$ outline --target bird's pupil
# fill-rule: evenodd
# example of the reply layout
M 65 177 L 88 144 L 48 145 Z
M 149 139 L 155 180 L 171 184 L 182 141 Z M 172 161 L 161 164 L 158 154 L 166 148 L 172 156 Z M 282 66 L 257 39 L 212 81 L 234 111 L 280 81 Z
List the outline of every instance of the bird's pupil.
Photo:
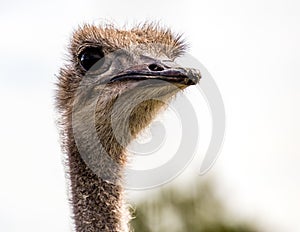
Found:
M 101 48 L 94 47 L 91 47 L 87 48 L 81 53 L 79 57 L 81 66 L 87 71 L 91 69 L 93 65 L 94 65 L 100 60 L 104 57 L 104 54 Z

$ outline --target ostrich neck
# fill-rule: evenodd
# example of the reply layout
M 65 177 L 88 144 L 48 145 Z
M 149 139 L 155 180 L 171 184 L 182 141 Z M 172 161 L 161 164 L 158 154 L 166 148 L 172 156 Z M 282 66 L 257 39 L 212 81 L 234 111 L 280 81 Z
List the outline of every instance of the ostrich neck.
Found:
M 128 231 L 128 226 L 129 214 L 125 206 L 123 198 L 123 190 L 122 185 L 108 182 L 102 179 L 91 170 L 87 165 L 76 148 L 74 141 L 70 140 L 68 141 L 73 144 L 67 147 L 74 149 L 68 151 L 68 159 L 71 194 L 71 202 L 76 232 L 122 232 Z M 123 170 L 119 170 L 120 173 Z
M 74 108 L 66 111 L 68 115 L 64 118 L 64 140 L 63 145 L 67 154 L 67 169 L 70 182 L 70 197 L 74 223 L 76 232 L 125 232 L 129 231 L 128 226 L 129 214 L 123 199 L 122 175 L 126 160 L 125 148 L 119 145 L 114 138 L 112 129 L 110 123 L 110 109 L 105 103 L 98 107 L 100 113 L 96 112 L 97 124 L 92 123 L 95 121 L 93 98 L 78 97 L 78 103 L 74 103 Z
M 125 94 L 116 104 L 114 99 L 106 99 L 97 103 L 96 108 L 93 102 L 94 97 L 86 98 L 80 98 L 71 114 L 69 114 L 66 120 L 67 125 L 65 146 L 67 150 L 68 157 L 69 173 L 71 188 L 71 204 L 73 208 L 73 216 L 75 224 L 76 232 L 125 232 L 129 231 L 128 224 L 130 217 L 123 198 L 122 177 L 123 170 L 127 160 L 125 151 L 126 147 L 135 136 L 152 121 L 158 110 L 164 106 L 163 102 L 157 100 L 153 100 L 140 103 L 136 108 L 132 107 L 137 105 L 134 99 L 137 95 L 142 97 L 143 89 L 133 93 Z M 107 94 L 103 96 L 110 96 L 113 94 Z M 79 101 L 83 99 L 82 103 Z

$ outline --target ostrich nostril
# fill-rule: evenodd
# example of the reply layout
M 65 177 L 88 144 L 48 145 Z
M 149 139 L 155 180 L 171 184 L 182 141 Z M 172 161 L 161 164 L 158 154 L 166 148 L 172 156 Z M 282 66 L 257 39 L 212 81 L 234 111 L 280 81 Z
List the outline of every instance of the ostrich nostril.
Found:
M 164 69 L 161 65 L 154 63 L 152 64 L 151 64 L 148 66 L 149 70 L 157 72 L 158 71 L 163 71 Z

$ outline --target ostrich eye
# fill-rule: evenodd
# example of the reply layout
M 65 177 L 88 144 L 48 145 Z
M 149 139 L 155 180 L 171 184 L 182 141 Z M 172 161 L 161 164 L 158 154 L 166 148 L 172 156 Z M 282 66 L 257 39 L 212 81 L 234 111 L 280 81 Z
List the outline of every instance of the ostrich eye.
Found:
M 97 47 L 88 47 L 81 52 L 79 56 L 80 63 L 81 65 L 84 69 L 86 71 L 90 70 L 92 67 L 94 65 L 105 56 L 101 48 Z M 97 68 L 96 66 L 95 69 Z

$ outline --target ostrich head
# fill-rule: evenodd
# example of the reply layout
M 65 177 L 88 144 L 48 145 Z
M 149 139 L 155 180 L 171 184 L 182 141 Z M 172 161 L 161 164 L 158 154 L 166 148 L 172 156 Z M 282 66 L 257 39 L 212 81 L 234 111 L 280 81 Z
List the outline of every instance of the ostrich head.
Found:
M 73 113 L 73 120 L 68 118 L 72 123 L 73 129 L 77 129 L 79 136 L 88 136 L 84 127 L 88 120 L 87 113 L 93 114 L 97 133 L 101 144 L 109 155 L 119 164 L 125 164 L 126 157 L 122 151 L 137 134 L 150 123 L 159 110 L 179 91 L 198 82 L 200 78 L 199 72 L 179 66 L 173 60 L 184 53 L 185 47 L 179 36 L 174 36 L 171 31 L 148 25 L 127 31 L 109 27 L 100 27 L 85 25 L 74 33 L 70 46 L 71 64 L 62 70 L 59 81 L 58 104 L 60 109 L 69 115 Z M 74 114 L 78 116 L 74 122 Z
M 70 63 L 61 69 L 58 82 L 57 101 L 57 106 L 61 115 L 63 146 L 68 156 L 73 202 L 79 201 L 81 205 L 84 200 L 81 192 L 86 191 L 88 196 L 92 195 L 87 189 L 92 178 L 95 182 L 94 186 L 99 186 L 98 181 L 117 180 L 121 179 L 121 169 L 126 163 L 126 154 L 124 150 L 130 141 L 136 137 L 141 130 L 148 126 L 160 110 L 165 107 L 175 94 L 191 85 L 198 83 L 200 76 L 198 71 L 181 67 L 173 61 L 185 52 L 185 46 L 180 37 L 172 34 L 170 30 L 151 25 L 147 25 L 129 30 L 120 30 L 111 26 L 99 27 L 91 25 L 85 25 L 74 32 L 69 49 L 70 57 Z M 81 223 L 87 210 L 97 211 L 96 204 L 91 203 L 82 206 L 74 209 L 75 219 L 77 228 L 88 228 Z M 86 174 L 87 167 L 93 171 Z M 112 223 L 116 225 L 117 215 Z M 118 190 L 108 190 L 117 194 Z M 97 219 L 96 211 L 93 220 Z M 98 228 L 95 223 L 94 227 L 89 228 Z M 97 200 L 96 194 L 93 199 Z M 101 180 L 95 178 L 94 174 Z

